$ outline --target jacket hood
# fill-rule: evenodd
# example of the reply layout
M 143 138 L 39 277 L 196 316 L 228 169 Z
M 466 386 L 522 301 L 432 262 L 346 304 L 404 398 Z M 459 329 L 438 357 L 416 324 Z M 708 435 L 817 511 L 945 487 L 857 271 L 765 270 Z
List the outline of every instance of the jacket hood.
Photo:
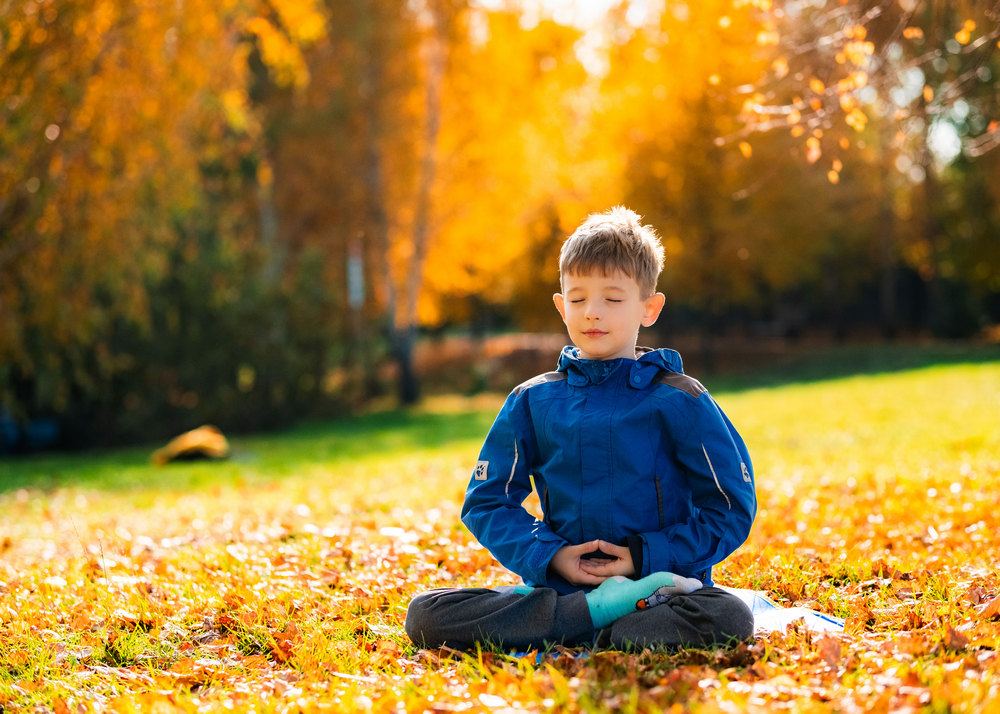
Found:
M 588 360 L 580 358 L 578 348 L 571 345 L 563 348 L 558 361 L 558 371 L 567 373 L 568 380 L 572 385 L 595 384 L 602 382 L 620 369 L 629 369 L 630 384 L 638 388 L 645 388 L 662 371 L 674 372 L 683 374 L 683 366 L 680 354 L 676 351 L 668 348 L 654 349 L 643 347 L 636 347 L 637 359 L 620 358 L 608 360 Z

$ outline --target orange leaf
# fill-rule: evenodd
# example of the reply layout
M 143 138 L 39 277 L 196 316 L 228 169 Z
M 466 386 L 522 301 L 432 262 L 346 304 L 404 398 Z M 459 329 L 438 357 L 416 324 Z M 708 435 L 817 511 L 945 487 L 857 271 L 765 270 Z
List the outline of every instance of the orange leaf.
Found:
M 1000 615 L 1000 594 L 987 602 L 979 608 L 977 609 L 977 613 L 980 618 L 986 619 L 995 617 Z
M 828 666 L 835 670 L 839 667 L 842 657 L 842 649 L 840 641 L 836 637 L 827 636 L 820 640 L 817 644 L 818 649 L 821 656 Z
M 847 124 L 858 131 L 862 131 L 867 123 L 867 116 L 860 109 L 856 108 L 847 115 L 846 120 Z
M 954 629 L 951 625 L 947 625 L 944 636 L 944 644 L 946 648 L 957 651 L 965 649 L 968 646 L 969 642 L 968 638 Z
M 743 141 L 739 143 L 739 148 L 741 152 L 744 157 L 749 158 L 752 156 L 752 147 L 747 141 Z
M 814 163 L 821 157 L 822 153 L 820 142 L 817 138 L 811 137 L 806 141 L 807 149 L 807 153 L 806 158 L 809 163 Z

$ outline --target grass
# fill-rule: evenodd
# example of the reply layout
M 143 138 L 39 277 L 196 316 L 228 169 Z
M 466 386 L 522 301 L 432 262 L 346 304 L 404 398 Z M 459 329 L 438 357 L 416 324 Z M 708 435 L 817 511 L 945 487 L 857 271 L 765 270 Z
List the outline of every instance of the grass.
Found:
M 413 649 L 401 627 L 411 595 L 429 587 L 510 582 L 510 577 L 474 542 L 457 520 L 469 469 L 501 398 L 437 399 L 416 410 L 375 413 L 357 419 L 303 427 L 281 434 L 233 439 L 234 459 L 224 463 L 185 463 L 157 469 L 147 463 L 152 448 L 0 461 L 0 706 L 2 711 L 208 711 L 255 708 L 259 711 L 439 711 L 500 709 L 533 711 L 794 710 L 990 710 L 1000 689 L 1000 622 L 983 609 L 1000 593 L 995 489 L 1000 475 L 1000 363 L 979 356 L 934 365 L 930 358 L 886 371 L 819 381 L 813 365 L 786 371 L 782 387 L 756 377 L 718 389 L 705 380 L 749 444 L 757 473 L 760 510 L 750 540 L 715 572 L 718 582 L 763 590 L 784 604 L 810 606 L 848 619 L 843 635 L 819 636 L 796 627 L 760 636 L 753 645 L 718 651 L 592 653 L 585 658 L 486 651 L 469 655 Z

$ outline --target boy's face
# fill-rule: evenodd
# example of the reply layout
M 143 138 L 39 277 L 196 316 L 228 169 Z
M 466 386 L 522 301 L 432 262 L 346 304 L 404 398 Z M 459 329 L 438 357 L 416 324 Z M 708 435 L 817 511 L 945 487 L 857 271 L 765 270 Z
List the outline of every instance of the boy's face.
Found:
M 563 292 L 553 295 L 555 304 L 567 327 L 570 339 L 578 347 L 581 359 L 604 360 L 626 357 L 634 360 L 639 326 L 650 326 L 655 322 L 663 306 L 665 298 L 661 292 L 644 298 L 635 280 L 618 271 L 606 276 L 598 270 L 587 274 L 562 276 Z

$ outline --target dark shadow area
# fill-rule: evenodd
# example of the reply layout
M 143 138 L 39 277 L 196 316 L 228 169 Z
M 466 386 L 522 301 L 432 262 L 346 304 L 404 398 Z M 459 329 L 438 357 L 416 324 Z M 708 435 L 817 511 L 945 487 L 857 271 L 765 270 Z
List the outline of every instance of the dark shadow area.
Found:
M 702 380 L 714 392 L 729 392 L 830 380 L 863 375 L 876 375 L 950 365 L 1000 362 L 1000 344 L 994 343 L 940 342 L 912 343 L 882 343 L 846 345 L 818 350 L 805 345 L 774 349 L 769 355 L 756 355 L 757 368 L 745 371 L 734 369 L 707 376 Z M 770 364 L 761 364 L 769 358 Z

